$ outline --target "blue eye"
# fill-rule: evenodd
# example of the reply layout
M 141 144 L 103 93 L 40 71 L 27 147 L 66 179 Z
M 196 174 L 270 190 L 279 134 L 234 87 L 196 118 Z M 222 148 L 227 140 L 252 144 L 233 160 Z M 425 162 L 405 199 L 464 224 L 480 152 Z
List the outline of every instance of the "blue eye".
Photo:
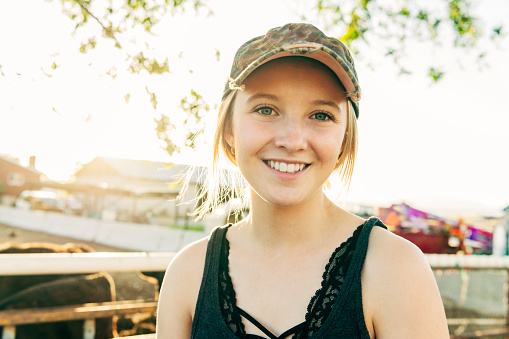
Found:
M 314 118 L 317 120 L 323 120 L 321 121 L 328 120 L 332 120 L 330 115 L 327 114 L 322 112 L 319 112 L 314 114 Z
M 260 114 L 265 115 L 271 115 L 273 113 L 273 109 L 269 107 L 260 107 L 262 108 L 258 108 L 257 110 Z

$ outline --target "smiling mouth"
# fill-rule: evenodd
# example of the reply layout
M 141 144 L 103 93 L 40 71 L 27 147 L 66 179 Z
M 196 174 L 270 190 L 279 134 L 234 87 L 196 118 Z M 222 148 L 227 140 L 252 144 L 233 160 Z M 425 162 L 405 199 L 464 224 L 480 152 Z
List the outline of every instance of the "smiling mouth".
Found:
M 270 160 L 264 160 L 265 163 L 272 168 L 278 171 L 285 173 L 295 173 L 301 171 L 307 167 L 310 165 L 301 163 L 300 164 L 294 163 L 288 163 Z

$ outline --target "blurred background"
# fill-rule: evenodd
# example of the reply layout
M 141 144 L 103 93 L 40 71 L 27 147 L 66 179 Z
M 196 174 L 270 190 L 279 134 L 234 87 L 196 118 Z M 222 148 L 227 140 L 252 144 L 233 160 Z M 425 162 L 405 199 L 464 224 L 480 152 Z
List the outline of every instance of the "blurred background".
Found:
M 434 0 L 421 5 L 414 1 L 303 1 L 185 1 L 28 1 L 2 4 L 0 15 L 1 35 L 0 72 L 0 152 L 3 162 L 0 168 L 0 191 L 4 205 L 28 208 L 26 201 L 32 199 L 30 191 L 49 191 L 61 206 L 46 207 L 89 217 L 136 221 L 176 223 L 195 207 L 184 203 L 194 197 L 202 182 L 197 176 L 186 199 L 173 203 L 180 188 L 178 180 L 190 164 L 205 169 L 211 162 L 210 142 L 222 90 L 236 49 L 245 41 L 283 23 L 306 21 L 345 41 L 354 53 L 363 93 L 359 123 L 360 142 L 357 163 L 349 190 L 338 188 L 339 202 L 355 212 L 379 214 L 376 209 L 404 203 L 414 208 L 458 223 L 460 219 L 492 232 L 509 204 L 507 172 L 509 165 L 504 146 L 509 145 L 508 82 L 509 77 L 507 23 L 509 4 L 505 1 Z M 18 173 L 11 166 L 23 168 Z

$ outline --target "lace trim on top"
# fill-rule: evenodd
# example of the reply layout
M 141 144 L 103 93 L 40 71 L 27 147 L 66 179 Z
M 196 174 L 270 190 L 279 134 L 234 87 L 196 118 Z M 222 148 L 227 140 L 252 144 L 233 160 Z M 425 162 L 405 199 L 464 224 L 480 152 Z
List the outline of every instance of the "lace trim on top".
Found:
M 353 234 L 334 251 L 325 269 L 322 279 L 321 287 L 316 292 L 312 298 L 308 306 L 306 317 L 307 326 L 303 332 L 298 338 L 302 338 L 313 335 L 321 326 L 326 320 L 329 315 L 343 283 L 352 259 L 353 255 L 363 224 L 356 229 Z
M 355 247 L 364 223 L 362 223 L 348 239 L 335 249 L 326 266 L 322 278 L 321 286 L 310 300 L 305 318 L 306 324 L 301 332 L 293 337 L 296 339 L 304 339 L 316 333 L 329 315 L 343 283 L 351 261 Z M 236 307 L 237 303 L 235 293 L 229 272 L 229 256 L 230 246 L 228 241 L 225 236 L 221 250 L 219 266 L 219 296 L 223 318 L 230 330 L 239 338 L 248 338 L 239 313 Z
M 244 325 L 242 322 L 241 317 L 236 307 L 237 304 L 235 292 L 229 272 L 229 257 L 230 247 L 229 242 L 226 237 L 222 243 L 219 264 L 219 298 L 221 307 L 221 311 L 225 322 L 232 332 L 235 335 L 240 338 L 246 338 L 246 333 Z

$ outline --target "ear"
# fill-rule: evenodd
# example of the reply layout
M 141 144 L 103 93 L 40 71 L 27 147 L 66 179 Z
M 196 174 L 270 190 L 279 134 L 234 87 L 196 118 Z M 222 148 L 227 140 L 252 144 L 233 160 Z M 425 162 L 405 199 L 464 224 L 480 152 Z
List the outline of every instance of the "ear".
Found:
M 233 132 L 232 123 L 230 119 L 229 119 L 225 122 L 224 135 L 223 133 L 224 138 L 229 146 L 232 148 L 234 148 L 234 139 Z

